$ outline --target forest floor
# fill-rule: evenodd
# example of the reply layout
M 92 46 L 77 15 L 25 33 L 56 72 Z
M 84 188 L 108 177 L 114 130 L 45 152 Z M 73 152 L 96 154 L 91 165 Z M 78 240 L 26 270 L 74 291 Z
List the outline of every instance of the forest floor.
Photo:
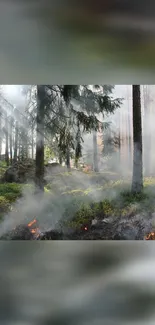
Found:
M 52 239 L 52 232 L 50 238 L 50 229 L 57 229 L 64 233 L 63 239 L 139 239 L 143 239 L 149 233 L 153 231 L 152 222 L 154 218 L 155 206 L 155 177 L 144 178 L 144 188 L 143 193 L 135 195 L 130 194 L 131 179 L 125 179 L 117 174 L 112 172 L 94 173 L 86 173 L 76 170 L 50 175 L 46 179 L 44 208 L 36 216 L 36 211 L 34 212 L 33 196 L 34 184 L 26 184 L 8 183 L 0 184 L 0 211 L 1 225 L 5 222 L 6 215 L 15 216 L 15 211 L 21 212 L 31 216 L 31 220 L 38 219 L 39 227 L 45 231 L 48 239 Z M 0 166 L 0 175 L 4 173 L 6 166 Z M 27 189 L 30 195 L 29 198 L 24 194 Z M 17 225 L 20 224 L 19 216 Z M 23 216 L 20 220 L 22 224 Z

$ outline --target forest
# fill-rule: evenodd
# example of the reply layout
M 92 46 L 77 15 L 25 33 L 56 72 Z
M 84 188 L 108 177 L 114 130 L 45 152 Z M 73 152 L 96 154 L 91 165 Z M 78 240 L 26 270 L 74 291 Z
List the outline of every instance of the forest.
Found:
M 0 240 L 129 240 L 155 240 L 155 171 L 154 167 L 155 159 L 153 147 L 154 141 L 154 117 L 155 85 L 19 85 L 0 85 Z

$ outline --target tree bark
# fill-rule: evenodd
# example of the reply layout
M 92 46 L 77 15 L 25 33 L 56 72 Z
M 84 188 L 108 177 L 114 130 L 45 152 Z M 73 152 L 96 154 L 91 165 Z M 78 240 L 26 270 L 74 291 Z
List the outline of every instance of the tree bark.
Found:
M 142 191 L 143 187 L 143 173 L 142 152 L 142 131 L 141 110 L 141 102 L 140 89 L 140 85 L 134 85 L 132 86 L 133 106 L 133 171 L 132 184 L 131 191 L 134 193 L 138 193 Z
M 15 126 L 15 134 L 14 149 L 14 162 L 18 161 L 17 160 L 17 156 L 18 144 L 18 121 L 16 121 Z
M 93 168 L 95 172 L 99 172 L 98 161 L 98 157 L 97 142 L 97 135 L 96 131 L 93 131 Z
M 144 141 L 143 145 L 144 153 L 143 157 L 144 161 L 144 170 L 145 176 L 149 177 L 151 173 L 151 133 L 149 132 L 148 125 L 148 121 L 150 126 L 151 124 L 151 117 L 149 105 L 150 104 L 148 86 L 144 85 L 143 85 L 143 89 L 144 105 Z
M 34 127 L 32 126 L 31 132 L 32 132 L 31 136 L 32 134 L 32 145 L 31 143 L 32 147 L 32 159 L 34 159 Z
M 2 147 L 2 109 L 0 106 L 0 159 L 1 161 Z
M 35 178 L 36 186 L 38 190 L 43 192 L 44 190 L 44 120 L 45 100 L 45 89 L 43 85 L 38 85 L 37 88 L 37 119 L 36 117 L 37 125 L 36 144 L 36 165 Z
M 59 164 L 62 165 L 62 155 L 60 151 L 59 154 Z
M 8 118 L 6 114 L 5 121 L 5 136 L 6 140 L 5 147 L 5 160 L 8 167 L 9 165 L 9 154 L 8 150 L 9 146 L 8 141 Z
M 9 137 L 10 151 L 10 161 L 12 165 L 12 163 L 13 159 L 12 161 L 13 156 L 12 152 L 13 142 L 13 119 L 14 118 L 10 117 L 10 132 Z
M 66 165 L 68 170 L 70 171 L 71 167 L 70 162 L 70 151 L 68 147 L 66 155 Z

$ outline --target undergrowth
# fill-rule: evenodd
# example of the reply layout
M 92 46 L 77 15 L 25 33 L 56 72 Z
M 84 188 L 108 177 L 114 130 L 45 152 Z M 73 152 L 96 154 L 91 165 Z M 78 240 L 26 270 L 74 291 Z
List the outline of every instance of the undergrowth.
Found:
M 62 210 L 63 210 L 61 224 L 74 227 L 79 227 L 85 223 L 89 223 L 94 218 L 102 219 L 111 216 L 115 217 L 120 216 L 125 216 L 130 217 L 130 215 L 145 211 L 155 211 L 155 178 L 144 178 L 144 189 L 142 193 L 136 194 L 132 194 L 130 190 L 130 182 L 121 180 L 113 181 L 109 181 L 103 184 L 94 185 L 90 184 L 85 188 L 82 186 L 78 188 L 74 188 L 68 179 L 72 175 L 66 172 L 62 179 L 67 178 L 68 181 L 61 182 L 59 178 L 53 182 L 51 182 L 45 186 L 45 195 L 49 197 L 49 201 L 59 209 L 61 204 Z M 0 184 L 0 216 L 11 209 L 15 201 L 22 196 L 23 190 L 27 190 L 33 194 L 34 186 L 29 184 L 4 183 L 6 184 Z

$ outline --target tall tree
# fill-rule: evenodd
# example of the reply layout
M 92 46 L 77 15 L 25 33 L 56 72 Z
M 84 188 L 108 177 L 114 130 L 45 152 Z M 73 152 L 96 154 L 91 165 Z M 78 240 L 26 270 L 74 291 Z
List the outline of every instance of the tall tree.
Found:
M 34 158 L 34 125 L 32 125 L 31 130 L 31 154 L 33 160 Z
M 8 135 L 8 117 L 6 112 L 5 114 L 5 160 L 8 167 L 9 165 L 9 154 L 8 149 L 9 147 L 8 138 L 9 140 Z
M 97 138 L 97 133 L 94 129 L 93 134 L 93 169 L 95 172 L 99 172 L 98 161 L 98 153 Z
M 14 147 L 14 162 L 18 161 L 17 160 L 17 156 L 18 144 L 18 121 L 16 121 L 15 124 L 15 132 Z
M 151 133 L 149 129 L 148 124 L 151 125 L 151 118 L 152 118 L 150 110 L 150 104 L 151 100 L 150 99 L 150 95 L 149 86 L 147 85 L 143 85 L 142 87 L 143 91 L 144 107 L 144 138 L 143 147 L 144 153 L 143 157 L 144 161 L 144 172 L 147 177 L 150 176 L 151 170 L 151 144 L 152 140 Z
M 82 142 L 80 127 L 79 121 L 77 121 L 77 125 L 76 140 L 75 155 L 75 167 L 78 168 L 78 164 L 79 160 L 82 156 L 82 149 L 81 140 Z
M 0 159 L 1 161 L 2 147 L 2 109 L 0 105 Z
M 133 193 L 137 193 L 142 191 L 143 187 L 143 173 L 142 152 L 142 131 L 141 110 L 141 100 L 140 85 L 133 85 L 132 87 L 133 107 L 133 168 L 132 185 L 131 190 Z
M 13 154 L 12 152 L 13 146 L 13 118 L 14 117 L 10 116 L 10 124 L 9 133 L 9 137 L 10 151 L 10 161 L 12 165 Z
M 66 165 L 69 172 L 71 167 L 70 158 L 70 151 L 69 146 L 66 151 Z
M 36 144 L 36 170 L 35 175 L 36 187 L 43 192 L 44 190 L 44 127 L 45 107 L 45 86 L 41 85 L 38 85 L 37 88 L 37 115 L 36 119 L 37 125 Z

